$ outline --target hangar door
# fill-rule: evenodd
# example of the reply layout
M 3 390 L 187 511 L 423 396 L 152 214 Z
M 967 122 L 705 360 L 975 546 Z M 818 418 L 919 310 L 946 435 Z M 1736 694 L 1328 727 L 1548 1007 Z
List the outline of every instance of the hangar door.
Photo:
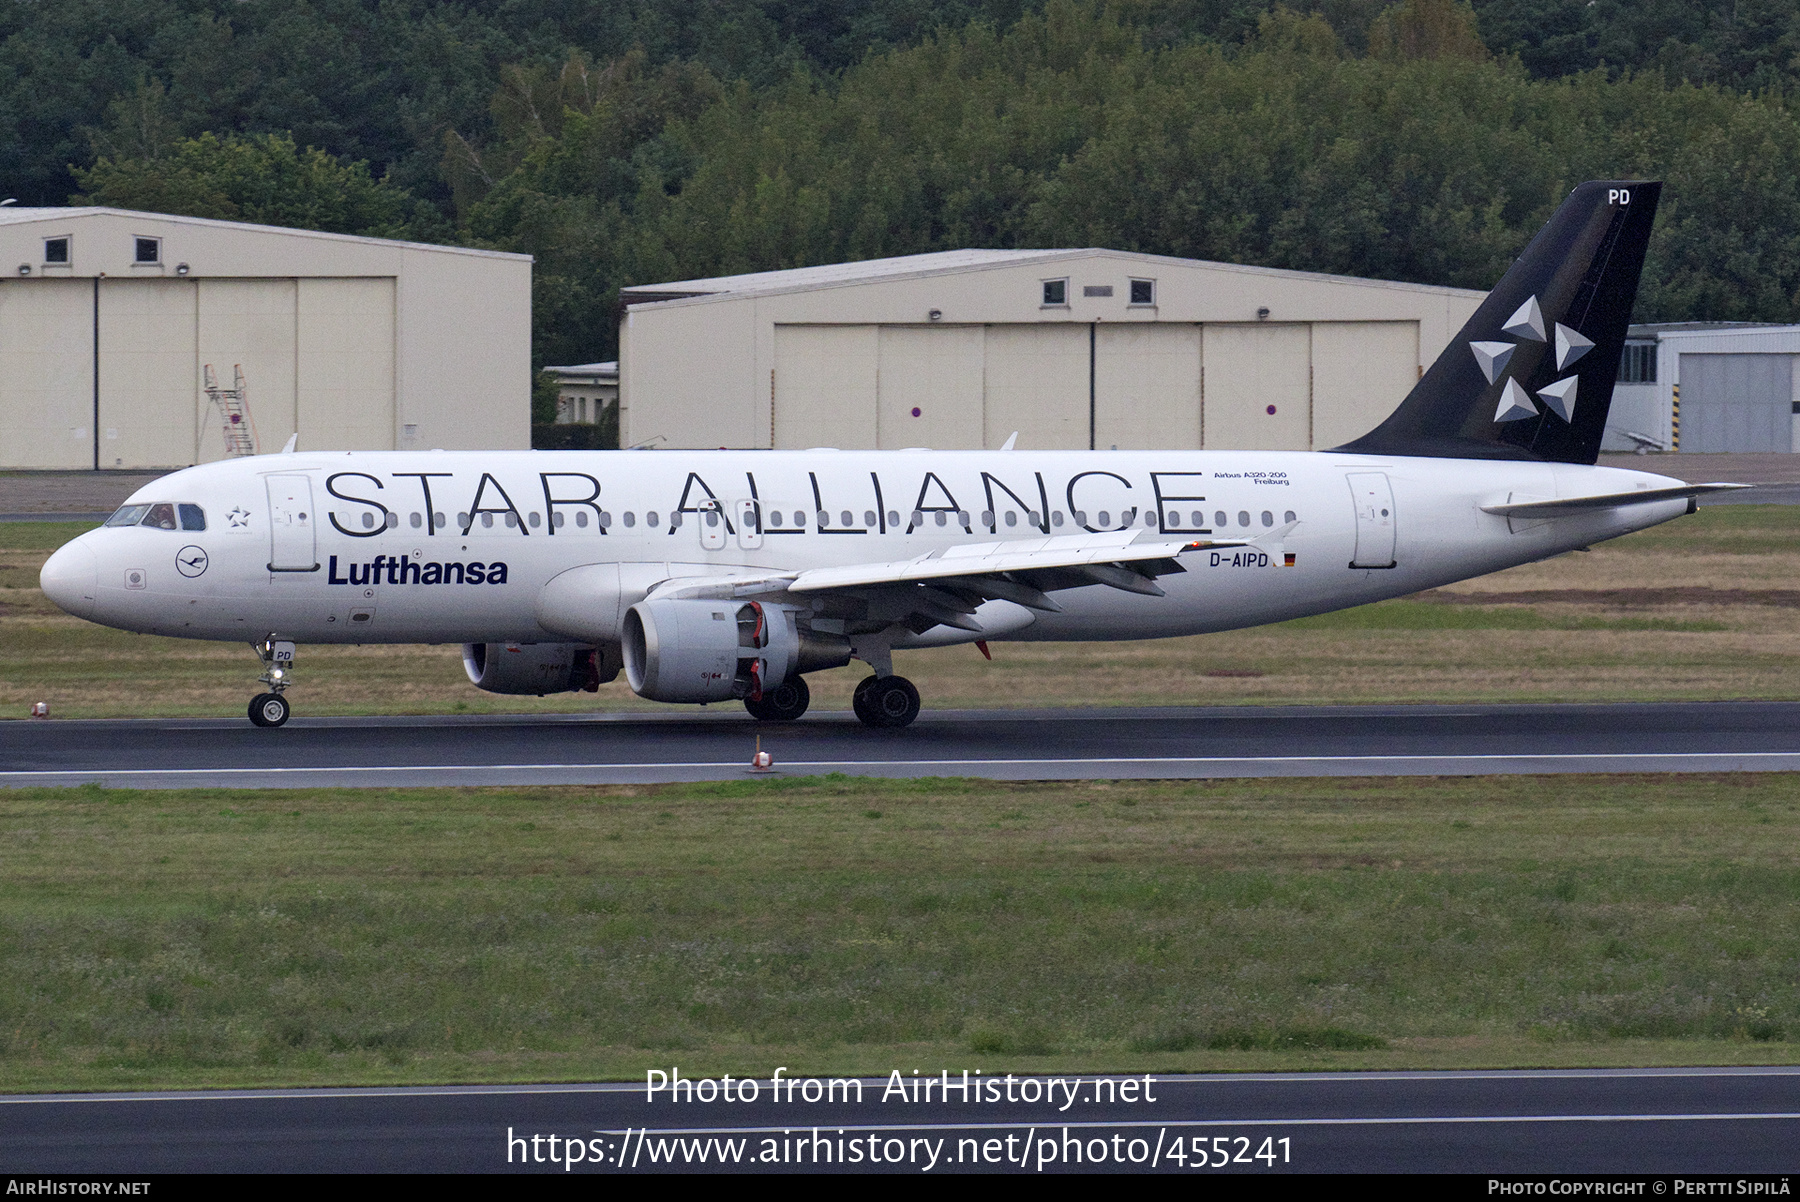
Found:
M 1792 356 L 1775 354 L 1684 354 L 1679 357 L 1681 452 L 1788 452 L 1793 450 L 1793 379 Z
M 394 449 L 395 443 L 395 281 L 390 278 L 299 279 L 296 283 L 296 418 L 306 450 Z
M 278 451 L 296 430 L 295 398 L 297 281 L 292 279 L 250 280 L 208 280 L 198 282 L 198 362 L 213 365 L 225 387 L 231 384 L 234 367 L 242 366 L 251 415 L 261 450 Z M 196 392 L 197 461 L 210 462 L 226 455 L 220 419 L 205 393 Z M 308 441 L 316 441 L 315 449 L 324 449 L 323 431 L 308 430 Z
M 93 410 L 93 286 L 90 280 L 38 279 L 0 282 L 0 414 L 4 414 L 4 435 L 0 437 L 0 467 L 88 469 L 94 467 Z
M 393 279 L 156 279 L 10 280 L 0 291 L 0 407 L 8 431 L 0 441 L 0 465 L 79 468 L 167 468 L 220 459 L 226 454 L 221 419 L 203 391 L 203 369 L 211 364 L 222 386 L 230 387 L 238 366 L 245 375 L 249 414 L 262 451 L 278 450 L 298 428 L 308 449 L 391 449 L 395 422 L 394 287 Z
M 1312 447 L 1311 327 L 1305 324 L 1209 324 L 1204 327 L 1204 446 L 1209 449 L 1306 450 Z
M 773 394 L 775 448 L 997 448 L 1016 430 L 1022 447 L 1033 449 L 1246 449 L 1301 450 L 1339 445 L 1371 430 L 1397 406 L 1418 377 L 1419 336 L 1417 322 L 1366 322 L 1205 324 L 1169 322 L 1083 323 L 1056 322 L 973 325 L 776 325 Z
M 877 372 L 878 328 L 870 325 L 778 325 L 775 331 L 775 362 L 772 388 L 774 449 L 795 449 L 825 446 L 841 449 L 873 449 L 876 445 L 875 389 Z
M 1094 332 L 1094 446 L 1098 449 L 1198 449 L 1202 446 L 1201 395 L 1202 328 L 1196 324 L 1133 322 L 1097 326 Z
M 100 280 L 96 294 L 98 367 L 99 463 L 100 468 L 166 467 L 193 463 L 197 456 L 197 433 L 194 398 L 198 389 L 196 353 L 196 281 L 178 279 Z
M 1311 325 L 1312 407 L 1312 446 L 1318 450 L 1343 445 L 1373 430 L 1394 411 L 1420 378 L 1418 323 L 1389 321 L 1385 322 L 1316 322 Z
M 1089 435 L 1089 327 L 1047 322 L 1041 325 L 777 325 L 775 331 L 773 446 L 785 449 L 827 446 L 843 449 L 975 449 L 1000 446 L 1013 431 L 1021 432 L 1020 445 L 1036 449 L 1086 449 Z

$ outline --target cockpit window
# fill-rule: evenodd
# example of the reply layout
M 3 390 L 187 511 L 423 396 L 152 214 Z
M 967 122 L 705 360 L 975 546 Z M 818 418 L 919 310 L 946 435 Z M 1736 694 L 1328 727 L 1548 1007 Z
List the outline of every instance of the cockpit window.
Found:
M 136 525 L 149 511 L 152 506 L 141 504 L 129 504 L 122 507 L 103 524 L 108 527 L 124 527 Z
M 193 504 L 152 503 L 148 504 L 129 504 L 122 507 L 105 522 L 106 527 L 124 527 L 140 525 L 156 529 L 168 530 L 205 531 L 206 521 L 203 508 Z

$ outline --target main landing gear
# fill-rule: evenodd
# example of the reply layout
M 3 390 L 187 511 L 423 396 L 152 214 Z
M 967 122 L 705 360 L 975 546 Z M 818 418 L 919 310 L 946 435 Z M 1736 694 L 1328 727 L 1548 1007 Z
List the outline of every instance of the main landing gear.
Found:
M 853 697 L 853 710 L 866 726 L 879 729 L 897 729 L 911 724 L 919 714 L 921 705 L 919 693 L 912 683 L 901 676 L 868 676 L 857 685 Z M 755 719 L 767 722 L 791 722 L 805 714 L 810 702 L 810 692 L 803 677 L 796 676 L 783 684 L 763 690 L 760 698 L 746 698 L 743 705 Z
M 290 683 L 295 647 L 292 642 L 266 639 L 261 644 L 252 644 L 265 670 L 258 680 L 270 686 L 270 691 L 256 696 L 249 702 L 248 713 L 249 720 L 258 727 L 271 728 L 283 726 L 290 718 L 290 706 L 283 695 Z
M 747 711 L 758 720 L 788 722 L 798 719 L 805 713 L 810 703 L 810 691 L 803 677 L 795 676 L 789 680 L 761 691 L 760 697 L 747 697 L 744 701 Z
M 869 676 L 858 684 L 853 695 L 853 709 L 857 717 L 870 728 L 900 728 L 910 725 L 919 714 L 921 703 L 917 688 L 903 676 Z

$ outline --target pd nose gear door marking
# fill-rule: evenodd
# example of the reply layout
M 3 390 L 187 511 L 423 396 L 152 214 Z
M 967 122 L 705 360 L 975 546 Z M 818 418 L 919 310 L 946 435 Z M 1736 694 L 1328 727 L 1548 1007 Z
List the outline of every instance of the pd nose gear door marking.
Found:
M 269 572 L 315 572 L 321 568 L 316 556 L 315 533 L 316 515 L 314 511 L 310 478 L 304 475 L 283 473 L 266 476 L 266 485 L 270 516 L 271 552 L 268 567 Z
M 1356 547 L 1350 567 L 1386 569 L 1395 567 L 1396 529 L 1393 496 L 1389 480 L 1385 473 L 1373 472 L 1347 474 L 1346 478 L 1352 493 L 1356 511 Z

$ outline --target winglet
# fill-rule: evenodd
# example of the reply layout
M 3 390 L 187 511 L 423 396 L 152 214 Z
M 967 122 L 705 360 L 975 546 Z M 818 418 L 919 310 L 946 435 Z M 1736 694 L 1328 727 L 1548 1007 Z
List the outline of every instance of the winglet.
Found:
M 1015 449 L 1016 442 L 1018 438 L 1018 431 L 1014 431 L 999 449 L 1002 451 L 1011 451 Z
M 298 434 L 297 432 L 289 436 L 282 449 L 281 454 L 291 454 L 295 452 L 297 444 Z

